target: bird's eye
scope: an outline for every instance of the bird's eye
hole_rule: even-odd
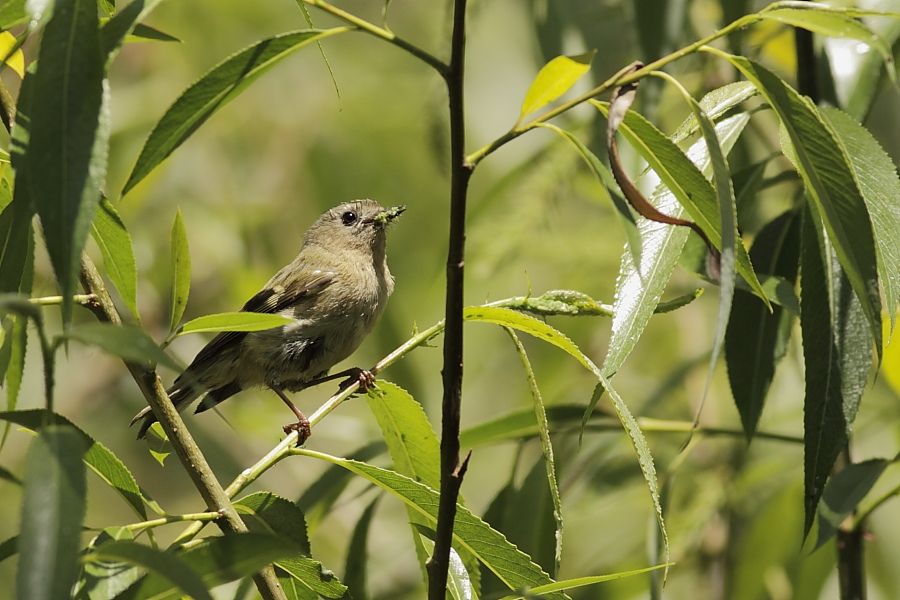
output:
[[[356,223],[358,219],[357,214],[353,211],[346,211],[341,215],[341,219],[342,223],[346,226],[350,226]]]

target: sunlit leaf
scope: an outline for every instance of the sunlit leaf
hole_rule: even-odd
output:
[[[885,152],[871,133],[845,113],[832,107],[825,107],[822,111],[844,148],[854,173],[871,219],[878,260],[878,276],[884,291],[885,303],[883,308],[889,316],[892,330],[894,325],[896,308],[900,300],[900,201],[900,179],[893,161]]]
[[[740,81],[727,84],[712,90],[704,95],[699,102],[700,106],[710,119],[717,122],[730,111],[757,94],[756,88],[750,82]],[[693,111],[685,119],[671,136],[672,141],[679,145],[699,132],[699,124]]]
[[[202,316],[187,322],[179,330],[179,335],[194,333],[231,331],[241,331],[245,332],[260,331],[284,326],[296,322],[293,318],[276,314],[245,312],[230,312]]]
[[[0,31],[0,61],[4,57],[10,56],[4,64],[16,73],[20,78],[24,78],[25,70],[24,55],[21,49],[17,49],[10,54],[11,50],[17,46],[17,40],[9,31]]]
[[[100,250],[103,257],[106,272],[124,302],[135,317],[139,316],[137,305],[137,272],[130,234],[110,201],[103,196],[93,221],[92,235]]]
[[[590,68],[591,62],[596,51],[591,51],[583,54],[570,56],[559,56],[553,59],[543,66],[531,84],[524,98],[520,111],[520,119],[531,113],[536,111],[557,99],[567,92]]]
[[[581,577],[559,581],[555,583],[528,589],[528,598],[538,595],[542,595],[550,592],[567,590],[624,578],[648,573],[661,569],[665,569],[674,564],[672,563],[658,565],[605,575]],[[523,598],[523,596],[515,596],[515,598]],[[505,598],[512,598],[512,596],[508,596]]]
[[[275,561],[276,569],[280,569],[289,574],[293,580],[304,586],[314,594],[329,599],[343,598],[347,588],[331,571],[325,569],[321,563],[311,558],[294,554],[289,557],[282,558]]]
[[[269,492],[256,492],[234,502],[234,507],[251,528],[261,526],[262,531],[273,535],[283,536],[295,543],[301,551],[308,554],[310,549],[307,533],[304,513],[298,506],[286,499]]]
[[[172,226],[170,248],[171,287],[170,316],[170,331],[176,331],[180,323],[187,305],[190,290],[191,278],[191,259],[186,230],[180,209],[178,209]]]
[[[454,543],[458,548],[464,548],[474,555],[512,589],[527,586],[545,585],[553,582],[549,576],[506,539],[463,506],[458,505],[453,529]],[[395,472],[359,462],[349,460],[298,447],[294,453],[327,461],[340,466],[364,478],[393,495],[428,519],[432,526],[436,523],[439,495],[435,490]],[[565,600],[567,595],[556,592],[546,595],[549,600]]]
[[[813,104],[782,80],[762,66],[742,57],[730,55],[716,50],[709,50],[728,60],[753,83],[777,114],[792,147],[784,147],[786,154],[796,163],[796,167],[803,180],[807,198],[823,222],[845,273],[860,302],[880,357],[881,347],[881,321],[876,252],[872,228],[865,202],[857,188],[855,176],[847,157],[831,128]]]
[[[16,589],[18,597],[32,600],[52,600],[67,597],[78,573],[78,553],[86,503],[85,471],[82,461],[86,446],[83,438],[72,427],[55,425],[44,428],[32,442],[26,461],[26,476],[22,505],[21,527],[18,542],[19,560],[16,577]]]
[[[323,30],[306,30],[287,33],[263,40],[225,60],[203,76],[180,96],[155,126],[144,146],[122,193],[127,193],[191,135],[211,116],[244,90],[266,71],[298,49],[327,37],[348,31],[347,26]]]
[[[145,365],[160,364],[177,371],[181,370],[180,366],[159,347],[141,328],[127,325],[117,325],[106,323],[85,323],[72,327],[66,335],[67,338],[86,344],[96,346],[108,353],[115,355],[127,361]]]

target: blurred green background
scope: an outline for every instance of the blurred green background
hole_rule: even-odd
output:
[[[183,211],[191,247],[194,280],[186,318],[236,309],[297,252],[303,231],[322,210],[348,199],[366,197],[410,208],[390,234],[388,258],[398,283],[384,319],[347,365],[370,365],[412,334],[442,317],[448,205],[446,94],[436,74],[401,51],[357,32],[324,41],[339,95],[316,48],[308,47],[279,65],[206,124],[124,200],[117,197],[150,129],[183,89],[224,58],[260,38],[306,25],[292,0],[163,2],[147,22],[183,41],[126,45],[111,72],[113,132],[107,188],[133,236],[139,271],[139,303],[144,325],[160,339],[168,326],[169,231],[177,207]],[[802,447],[757,438],[748,448],[742,437],[702,437],[676,462],[684,435],[648,434],[665,490],[673,567],[665,592],[667,598],[836,598],[833,544],[812,553],[812,544],[802,545]],[[549,289],[574,288],[611,303],[624,237],[611,206],[575,152],[551,133],[539,129],[487,159],[471,182],[465,299],[470,304]],[[542,64],[557,54],[598,50],[590,78],[599,81],[634,59],[656,57],[699,37],[758,5],[738,0],[471,1],[467,74],[468,150],[477,149],[512,126],[529,83]],[[650,501],[627,437],[614,430],[588,433],[579,447],[577,431],[555,434],[566,525],[561,578],[606,573],[650,564],[654,526]],[[199,511],[202,503],[174,457],[161,468],[126,424],[144,402],[121,363],[96,349],[73,345],[58,363],[58,410],[122,457],[148,492],[172,513]],[[615,381],[636,415],[690,421],[702,396],[718,294],[711,286],[700,300],[674,313],[656,317]],[[221,414],[186,418],[219,476],[226,483],[275,444],[289,415],[272,393],[248,392],[222,405]],[[519,361],[505,334],[495,327],[467,324],[463,426],[471,426],[532,404]],[[508,480],[522,487],[519,518],[542,523],[548,510],[542,478],[527,477],[541,455],[536,440],[476,449],[462,490],[468,505],[481,515]],[[389,497],[379,503],[369,540],[370,588],[373,598],[421,598],[423,590],[403,507]],[[895,456],[900,448],[900,405],[895,371],[872,379],[854,430],[853,460]],[[311,515],[311,539],[315,556],[341,576],[350,532],[375,492],[355,480],[326,515]],[[900,596],[900,502],[894,500],[872,516],[866,557],[871,599]],[[802,436],[802,358],[797,330],[771,390],[759,430]],[[525,340],[547,403],[585,404],[593,389],[592,376],[555,349]],[[449,3],[393,0],[388,19],[392,30],[441,56],[446,56]],[[345,404],[316,428],[308,447],[346,456],[380,437],[363,399]],[[383,374],[410,391],[440,428],[440,349],[422,348]],[[728,41],[793,80],[793,34],[783,27],[756,27]],[[269,471],[256,485],[295,500],[322,474],[323,465],[298,456]],[[885,84],[866,123],[893,157],[900,157],[900,93]],[[732,70],[708,57],[691,57],[670,68],[696,95],[734,79]],[[652,80],[641,89],[640,109],[669,133],[688,112],[682,101]],[[599,363],[605,354],[609,323],[603,318],[557,318],[551,321]],[[88,526],[132,522],[128,506],[89,475]],[[740,429],[722,363],[703,413],[703,424]],[[762,193],[743,217],[748,240],[764,221],[787,206],[794,191],[790,182]],[[764,156],[777,147],[777,132],[763,115],[734,151],[734,163]],[[638,577],[574,592],[574,598],[647,598],[647,579]],[[21,489],[0,480],[0,540],[16,533]],[[606,124],[585,107],[561,121],[595,146]],[[41,364],[31,352],[20,408],[41,407]],[[21,475],[29,435],[14,430],[0,456],[3,465]],[[686,270],[677,272],[664,298],[688,292],[702,283]],[[340,2],[340,6],[380,23],[381,1]],[[302,393],[297,403],[310,413],[334,390],[326,387]],[[186,363],[206,340],[190,335],[171,346]],[[55,294],[43,255],[34,295]],[[896,464],[884,474],[874,493],[897,486],[900,469]],[[0,563],[0,581],[14,581],[15,558]],[[549,551],[539,536],[521,544]],[[332,25],[331,18],[313,12],[316,26]],[[180,528],[158,530],[164,542]]]

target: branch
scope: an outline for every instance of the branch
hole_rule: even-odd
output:
[[[465,225],[468,184],[474,167],[465,158],[464,84],[466,0],[455,0],[449,69],[445,78],[449,97],[451,182],[450,197],[450,225],[446,273],[445,332],[443,348],[443,383],[440,482],[440,495],[433,553],[427,564],[429,600],[443,600],[446,592],[451,544],[459,490],[468,462],[459,463],[459,447],[461,393],[463,370],[463,310]]]
[[[125,364],[167,435],[179,459],[210,510],[221,513],[222,517],[217,523],[224,533],[241,533],[249,531],[232,505],[229,499],[165,391],[156,372],[131,363]],[[99,320],[120,326],[122,321],[93,262],[85,255],[82,260],[81,281],[86,291],[96,297],[97,303],[89,306]],[[270,565],[253,577],[260,594],[266,600],[287,600]]]
[[[323,0],[299,0],[306,4],[318,8],[347,23],[354,25],[362,31],[381,39],[404,50],[433,68],[445,78],[449,69],[448,65],[428,52],[401,38],[389,30],[379,27],[352,14],[328,3]]]

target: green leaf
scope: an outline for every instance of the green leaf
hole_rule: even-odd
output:
[[[99,209],[94,218],[92,229],[92,235],[101,252],[106,270],[108,276],[134,317],[139,318],[137,303],[137,272],[131,237],[112,203],[105,197],[101,197]]]
[[[55,3],[53,14],[43,32],[36,70],[25,77],[30,80],[25,98],[20,97],[16,121],[17,135],[13,145],[13,158],[17,173],[16,190],[22,192],[36,208],[40,217],[47,249],[64,299],[62,307],[63,323],[67,326],[72,314],[72,296],[75,290],[82,252],[105,177],[109,131],[108,88],[104,80],[104,57],[100,38],[96,3],[88,0]],[[27,138],[27,148],[20,143]]]
[[[306,528],[305,516],[303,512],[298,506],[286,499],[269,492],[257,492],[242,498],[234,503],[235,508],[252,530],[256,527],[269,534],[284,537],[291,541],[306,554],[310,554],[310,546]]]
[[[116,560],[97,559],[92,561],[82,560],[82,572],[72,596],[80,600],[88,599],[93,600],[121,598],[123,593],[144,575],[143,568]],[[92,539],[88,543],[85,554],[104,544],[120,540],[133,540],[134,536],[130,529],[114,526],[103,529]]]
[[[203,580],[176,554],[125,540],[109,542],[101,545],[85,556],[84,560],[91,561],[114,560],[142,567],[162,580],[174,586],[179,590],[197,600],[211,600],[211,596],[207,590]]]
[[[745,291],[738,291],[735,297],[725,341],[726,360],[730,385],[745,433],[749,441],[755,432],[777,364],[785,354],[794,316],[778,305],[770,313],[759,299]],[[799,218],[796,211],[788,211],[770,222],[756,236],[750,255],[759,272],[776,274],[792,284],[796,281],[799,258]]]
[[[865,203],[859,191],[849,160],[832,130],[812,103],[783,81],[765,68],[747,59],[710,49],[710,51],[727,59],[753,83],[777,114],[792,146],[785,149],[788,157],[795,161],[797,169],[803,180],[809,202],[820,215],[845,273],[860,302],[869,324],[879,357],[881,352],[881,323],[876,254],[872,229]]]
[[[474,448],[508,441],[537,436],[538,432],[538,426],[533,408],[529,408],[512,412],[481,424],[473,426],[462,431],[460,437],[460,447]],[[584,407],[573,404],[556,404],[545,407],[551,431],[556,431],[566,425],[576,425],[581,423]]]
[[[300,48],[333,35],[349,31],[348,26],[323,30],[305,30],[286,33],[263,40],[241,51],[219,64],[186,90],[167,111],[152,131],[123,190],[123,195],[129,191],[201,126],[207,119],[239,94],[270,68]]]
[[[617,415],[638,457],[640,467],[648,488],[651,500],[656,512],[657,521],[664,540],[666,558],[668,558],[668,540],[664,524],[654,463],[645,438],[629,409],[617,392],[612,388],[608,378],[569,338],[546,323],[535,318],[510,309],[494,307],[469,307],[464,309],[464,319],[492,323],[522,331],[556,346],[574,358],[597,377],[599,383],[610,395]]]
[[[144,11],[144,0],[133,0],[114,16],[106,21],[101,28],[101,43],[108,62],[112,59],[129,33],[142,26],[136,23]]]
[[[260,331],[284,326],[296,322],[295,319],[277,314],[272,314],[245,312],[229,312],[201,316],[186,323],[178,330],[178,335],[193,333],[229,331]]]
[[[458,505],[453,534],[457,548],[464,548],[474,555],[512,589],[525,586],[545,585],[553,581],[524,554],[497,532],[463,506]],[[397,497],[428,520],[432,528],[436,522],[439,495],[435,490],[393,471],[297,447],[295,453],[327,461],[351,471]],[[547,596],[552,600],[563,600],[568,597],[561,593],[553,593]]]
[[[25,21],[28,17],[25,6],[27,0],[9,0],[0,4],[0,29],[8,29]]]
[[[324,569],[321,563],[311,558],[297,555],[279,559],[275,562],[276,569],[280,569],[289,574],[293,580],[301,584],[317,595],[330,599],[342,598],[348,589],[331,571]]]
[[[27,325],[27,319],[23,316],[15,316],[12,320],[11,328],[7,338],[9,345],[9,362],[5,375],[7,401],[6,405],[7,411],[16,411],[19,395],[23,381],[28,338]],[[0,447],[4,446],[9,430],[8,424],[4,429]]]
[[[707,116],[714,121],[718,121],[730,111],[757,94],[756,88],[749,82],[741,81],[727,84],[712,90],[704,95],[698,103]],[[693,111],[679,126],[670,138],[678,145],[700,132],[700,126]]]
[[[578,55],[566,56],[559,56],[551,60],[541,68],[527,91],[520,110],[520,120],[527,115],[536,111],[562,96],[590,69],[590,65],[596,51],[592,51]]]
[[[177,209],[171,232],[171,273],[172,279],[170,332],[176,331],[180,323],[187,305],[190,290],[191,278],[191,260],[187,236],[182,216],[180,209]]]
[[[86,448],[84,440],[72,427],[54,425],[42,429],[31,445],[26,462],[26,478],[22,504],[21,531],[18,542],[19,558],[16,579],[17,597],[33,600],[52,600],[67,597],[78,575],[78,554],[86,501],[86,490],[83,458]]]
[[[670,226],[640,218],[638,224],[642,245],[639,264],[635,262],[630,252],[624,252],[621,260],[613,311],[612,332],[606,358],[603,364],[603,372],[607,377],[615,375],[635,346],[660,299],[679,257],[689,232],[686,228]],[[715,128],[724,151],[730,151],[750,119],[745,112],[721,121]],[[650,199],[651,204],[667,214],[680,218],[684,210],[668,188],[660,184]],[[688,157],[703,172],[711,172],[711,163],[705,142],[699,139],[687,152]]]
[[[878,276],[884,291],[885,302],[882,308],[889,315],[892,332],[895,323],[896,309],[900,299],[900,204],[897,200],[900,196],[900,179],[893,161],[885,152],[871,133],[845,113],[832,107],[825,107],[821,112],[832,127],[848,158],[871,219],[878,260]]]
[[[380,427],[396,472],[422,483],[433,489],[440,489],[440,455],[439,442],[421,405],[404,389],[388,381],[378,380],[376,388],[370,391],[367,397],[368,405]],[[423,574],[430,553],[426,550],[417,526],[432,526],[428,521],[414,510],[408,509],[414,544]],[[477,568],[476,559],[464,550],[460,550],[464,561],[473,570]]]
[[[805,516],[804,537],[809,533],[827,479],[838,456],[845,446],[856,414],[872,361],[871,340],[859,298],[850,288],[846,276],[835,259],[830,237],[820,228],[817,216],[810,210],[804,219],[801,253],[801,324],[804,353],[805,380],[804,419],[804,448]]]
[[[350,597],[354,600],[368,600],[369,596],[366,586],[368,558],[367,551],[369,530],[380,495],[367,505],[355,526],[348,547],[344,575],[344,581],[347,586]]]
[[[205,538],[196,545],[183,552],[177,554],[182,563],[201,578],[205,587],[210,588],[254,574],[267,565],[297,554],[298,548],[292,543],[280,537],[255,533],[242,533],[217,537]],[[151,572],[132,588],[133,593],[130,597],[138,599],[146,599],[179,598],[176,587],[160,573]]]
[[[28,198],[21,191],[17,191],[12,202],[5,207],[0,215],[0,293],[21,292],[20,286],[26,274],[32,270],[33,254],[30,250],[33,246],[32,212]],[[23,178],[19,175],[19,182]],[[21,188],[17,185],[16,190]]]
[[[666,569],[675,563],[668,563],[648,567],[605,575],[581,577],[559,581],[554,583],[529,589],[527,598],[531,598],[552,592],[572,589],[643,574],[644,574],[662,569]],[[517,596],[514,598],[522,598],[525,596]]]
[[[122,496],[125,500],[142,519],[147,520],[145,502],[153,502],[145,498],[133,475],[119,458],[105,446],[93,439],[61,415],[53,413],[49,414],[44,409],[34,409],[9,412],[0,412],[0,419],[34,431],[39,431],[47,424],[65,426],[82,437],[86,450],[83,457],[85,464],[106,483]]]
[[[340,495],[352,479],[352,474],[338,465],[332,465],[315,480],[303,493],[297,501],[297,505],[303,510],[306,516],[308,525],[312,530],[330,510]],[[366,462],[384,452],[386,448],[384,442],[376,441],[368,444],[349,454],[347,458],[362,462]]]
[[[4,480],[17,485],[21,485],[22,483],[20,479],[11,472],[4,467],[0,466],[0,480]]]
[[[721,251],[723,242],[716,190],[704,174],[704,169],[700,168],[680,148],[644,117],[629,109],[619,129],[647,162],[653,170],[709,238],[712,244]],[[759,296],[765,299],[765,294],[760,285],[743,245],[739,243],[736,248],[737,271]],[[608,111],[607,103],[591,101],[605,116]],[[726,136],[721,136],[720,143],[724,148],[727,144]],[[704,143],[704,152],[712,165]]]
[[[891,461],[883,459],[873,459],[862,462],[850,464],[836,474],[828,481],[818,507],[819,531],[816,543],[816,548],[820,548],[837,533],[839,527],[871,489]]]
[[[18,536],[13,536],[0,543],[0,562],[14,555],[18,552]]]
[[[145,24],[139,23],[134,28],[131,34],[131,36],[137,40],[144,40],[166,42],[181,42],[180,39],[158,29]]]
[[[848,38],[863,42],[876,50],[885,64],[886,70],[893,78],[893,58],[890,47],[884,41],[861,22],[847,15],[836,12],[820,10],[820,5],[811,2],[809,7],[803,7],[799,4],[791,7],[780,7],[769,10],[762,10],[757,15],[763,19],[777,21],[795,27],[799,27],[829,37]]]
[[[108,323],[86,323],[71,327],[65,337],[86,344],[96,346],[108,353],[115,355],[126,361],[148,366],[156,364],[160,364],[177,371],[181,370],[180,366],[159,347],[141,328],[127,325],[116,325]]]
[[[559,570],[562,553],[562,547],[564,527],[560,494],[557,481],[556,462],[549,430],[549,423],[544,404],[531,364],[524,347],[518,337],[512,329],[505,328],[513,341],[526,374],[526,378],[531,392],[533,403],[533,408],[541,446],[548,490],[552,505],[552,513],[555,524],[554,547],[554,559],[550,570],[554,577]]]

